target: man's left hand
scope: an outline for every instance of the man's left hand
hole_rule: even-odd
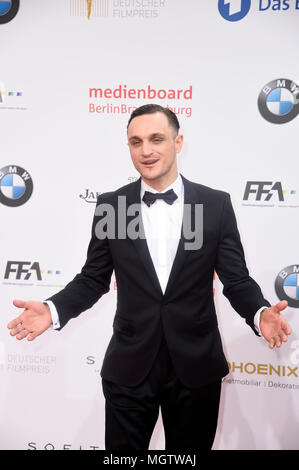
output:
[[[286,308],[288,304],[288,302],[284,300],[279,302],[275,305],[268,308],[262,311],[260,318],[260,330],[264,338],[268,341],[270,350],[276,346],[278,349],[282,344],[282,343],[287,341],[288,337],[291,333],[291,329],[290,326],[280,312]]]

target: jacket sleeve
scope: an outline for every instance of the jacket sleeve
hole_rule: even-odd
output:
[[[113,271],[113,261],[110,251],[108,239],[98,239],[96,235],[96,225],[101,218],[95,214],[93,219],[91,239],[88,248],[86,261],[80,273],[78,273],[72,281],[68,283],[64,289],[47,299],[53,302],[57,310],[61,328],[72,318],[76,317],[84,311],[92,307],[100,298],[103,295],[109,291],[110,287],[111,276]],[[101,203],[102,194],[98,199],[97,206]]]
[[[220,280],[224,286],[223,293],[228,299],[233,308],[245,319],[247,323],[253,330],[257,334],[254,324],[254,316],[259,309],[264,306],[270,306],[270,303],[265,299],[259,286],[249,275],[244,255],[244,252],[240,238],[235,215],[232,206],[229,194],[225,193],[219,237],[218,247],[215,268]]]

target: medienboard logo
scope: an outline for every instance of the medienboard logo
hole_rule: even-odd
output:
[[[0,0],[0,24],[4,24],[9,22],[15,17],[18,12],[20,3],[19,0]]]
[[[151,102],[159,102],[163,101],[163,105],[178,115],[183,115],[189,119],[192,115],[193,86],[189,85],[187,88],[158,88],[148,84],[141,87],[131,87],[126,84],[119,84],[115,87],[90,87],[89,90],[89,104],[89,113],[96,114],[131,114],[135,109],[146,101]]]
[[[287,123],[294,119],[299,114],[299,87],[298,82],[284,78],[280,78],[269,82],[263,87],[258,97],[258,108],[263,118],[268,121],[275,124],[282,124]]]

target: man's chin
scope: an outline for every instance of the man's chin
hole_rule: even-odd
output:
[[[153,180],[159,179],[162,175],[161,176],[160,172],[157,171],[156,172],[154,168],[148,168],[144,169],[144,167],[140,172],[141,175],[143,179],[147,179],[152,181]]]

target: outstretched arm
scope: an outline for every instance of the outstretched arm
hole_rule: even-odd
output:
[[[47,301],[53,301],[59,316],[60,328],[62,328],[70,319],[75,317],[92,306],[101,296],[109,291],[111,276],[114,268],[107,238],[102,239],[98,239],[95,228],[100,217],[95,214],[92,227],[92,236],[89,244],[86,261],[81,271],[64,289],[50,297]],[[35,301],[31,301],[16,300],[12,303],[17,307],[25,309],[22,313],[7,325],[10,330],[10,334],[20,340],[27,337],[28,340],[32,340],[48,329],[52,324],[52,317],[50,308],[46,303]],[[98,205],[104,196],[98,198]]]

